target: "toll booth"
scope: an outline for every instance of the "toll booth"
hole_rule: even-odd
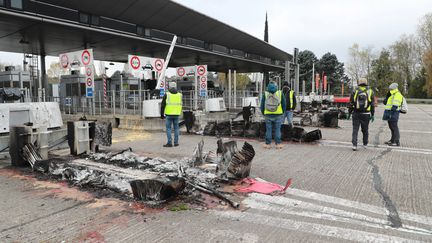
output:
[[[6,71],[0,72],[0,88],[16,88],[27,89],[31,89],[31,83],[30,72],[26,71],[15,71],[15,67],[6,67]]]
[[[75,113],[90,106],[90,102],[86,97],[86,75],[81,74],[77,71],[72,71],[72,75],[62,75],[60,81],[60,97],[61,107],[64,107],[64,111],[71,113]]]

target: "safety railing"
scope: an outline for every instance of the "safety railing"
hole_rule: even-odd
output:
[[[44,101],[49,102],[58,102],[60,106],[61,111],[65,114],[103,115],[132,115],[143,116],[143,101],[154,99],[162,99],[159,96],[159,91],[139,90],[107,91],[105,94],[102,90],[100,91],[94,91],[94,98],[86,98],[85,96],[45,97]],[[252,91],[244,90],[233,92],[229,95],[227,91],[212,90],[208,90],[206,97],[196,96],[193,90],[181,91],[183,98],[183,110],[206,110],[206,99],[220,98],[224,99],[226,107],[232,109],[240,109],[242,106],[242,99],[246,97],[256,97],[257,93]],[[30,96],[26,101],[29,102],[36,102],[41,99],[38,99]]]

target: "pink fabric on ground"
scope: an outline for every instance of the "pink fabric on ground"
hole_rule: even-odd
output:
[[[257,181],[256,179],[250,178],[246,178],[241,181],[241,185],[244,184],[248,184],[244,186],[241,186],[234,191],[248,193],[253,192],[265,194],[270,194],[281,193],[285,192],[287,188],[291,185],[292,179],[288,179],[288,180],[285,187],[282,187],[281,185],[268,182]]]

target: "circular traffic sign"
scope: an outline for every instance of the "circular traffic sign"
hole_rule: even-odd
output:
[[[178,76],[183,77],[185,74],[185,69],[182,67],[181,67],[177,69],[177,72]]]
[[[206,85],[207,87],[206,83],[201,83],[201,87],[202,89],[206,89]]]
[[[161,81],[160,88],[164,88],[165,86],[164,81]]]
[[[157,59],[154,64],[155,69],[159,72],[163,69],[163,61],[161,59]]]
[[[133,56],[130,61],[130,64],[132,68],[136,70],[140,68],[141,62],[140,64],[140,60],[138,56]]]
[[[91,78],[88,78],[87,81],[87,86],[89,87],[93,86],[93,82]]]
[[[91,56],[89,51],[88,50],[84,50],[82,54],[82,63],[86,66],[90,64],[91,60]]]
[[[205,74],[206,72],[206,68],[202,65],[200,66],[198,66],[197,71],[198,75],[201,76]]]
[[[207,77],[203,76],[202,78],[201,76],[201,80],[200,78],[201,82],[207,82]]]
[[[91,76],[92,75],[92,71],[90,67],[87,67],[86,70],[86,74],[87,76]]]
[[[63,68],[67,68],[69,64],[68,56],[65,54],[64,54],[60,57],[60,61],[61,65]]]

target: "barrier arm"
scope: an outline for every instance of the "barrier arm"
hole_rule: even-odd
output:
[[[177,40],[177,36],[175,34],[174,36],[171,45],[168,52],[167,56],[165,60],[161,74],[158,79],[157,86],[155,87],[159,87],[160,90],[160,86],[163,79],[164,81],[165,75],[165,73],[169,63],[171,56]]]

